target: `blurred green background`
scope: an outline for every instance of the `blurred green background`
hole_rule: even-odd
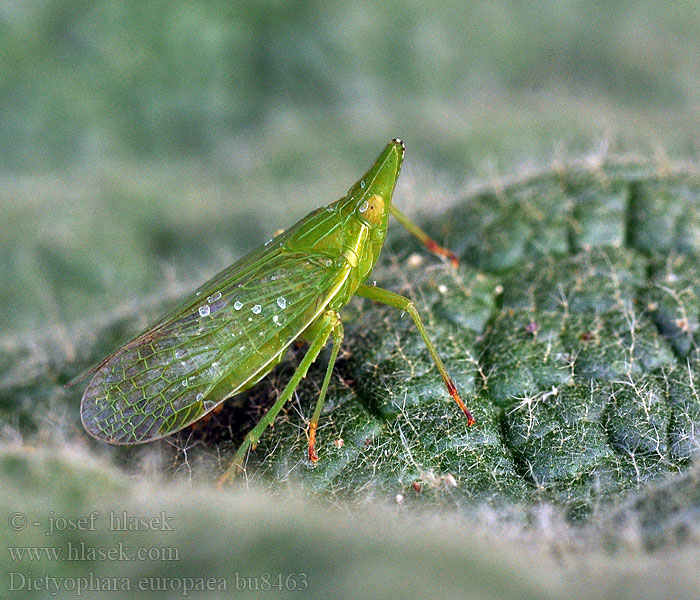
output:
[[[88,445],[78,423],[77,388],[67,393],[60,385],[73,364],[86,364],[124,339],[160,312],[162,299],[182,294],[316,207],[340,197],[392,136],[404,138],[408,153],[395,199],[410,215],[437,217],[479,182],[501,183],[523,172],[577,158],[629,155],[658,164],[697,161],[700,145],[700,4],[687,2],[397,2],[93,2],[46,0],[27,1],[0,1],[0,331],[0,463],[6,512],[19,509],[27,497],[45,497],[42,513],[118,505],[142,512],[169,503],[181,523],[179,541],[204,573],[213,559],[222,573],[246,564],[254,575],[265,568],[294,569],[318,546],[319,529],[328,541],[310,569],[319,590],[335,590],[334,568],[355,586],[356,598],[406,583],[404,573],[417,574],[401,596],[426,597],[437,573],[454,595],[477,581],[484,597],[562,597],[564,591],[584,597],[605,597],[605,585],[619,597],[661,594],[677,583],[678,595],[698,587],[692,566],[677,578],[676,565],[696,565],[697,543],[690,554],[647,557],[645,544],[622,533],[608,546],[605,534],[617,513],[591,534],[590,555],[580,553],[587,541],[546,512],[516,513],[511,549],[483,533],[496,518],[486,512],[433,522],[420,511],[412,522],[378,504],[376,513],[341,513],[311,504],[294,504],[277,513],[276,500],[238,490],[232,495],[193,488],[178,477],[160,492],[162,472],[172,473],[165,445],[134,455]],[[658,491],[619,509],[654,524],[660,513],[656,497],[667,493],[664,534],[673,530],[676,505],[696,524],[699,473],[696,467]],[[233,516],[225,531],[233,541],[200,544],[200,536]],[[607,552],[628,542],[632,550],[610,563]],[[127,479],[109,457],[136,476]],[[269,546],[283,550],[266,563]],[[355,571],[343,563],[350,547]],[[602,588],[590,590],[589,580],[604,581]],[[650,588],[648,573],[662,576]],[[460,551],[472,561],[465,572]],[[94,341],[107,328],[112,338]],[[401,539],[400,552],[387,543]],[[16,544],[32,541],[20,533]],[[389,554],[396,560],[383,572]],[[444,533],[455,526],[448,545]]]
[[[0,308],[4,332],[74,322],[177,281],[198,282],[313,208],[341,196],[389,138],[402,136],[409,150],[397,201],[411,214],[453,202],[464,182],[512,174],[515,169],[606,150],[678,158],[696,157],[700,115],[700,7],[695,3],[620,2],[454,3],[393,2],[91,2],[42,0],[0,3],[0,204],[5,220],[0,244]]]

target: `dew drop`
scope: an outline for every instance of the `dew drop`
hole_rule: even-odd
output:
[[[287,305],[286,299],[283,297],[278,297],[277,300],[277,304],[281,309],[285,309]]]
[[[368,201],[366,200],[364,200],[360,205],[358,208],[359,212],[362,213],[363,213],[368,209],[369,205]]]
[[[261,305],[255,304],[251,309],[252,312],[257,315],[258,313],[259,315],[262,309]]]
[[[364,180],[361,180],[360,182],[360,186],[363,190],[365,188],[365,184],[366,185]]]
[[[278,315],[274,315],[273,318],[273,323],[278,326],[281,326],[281,324],[279,321],[279,317]]]
[[[208,305],[204,305],[200,307],[199,307],[198,311],[201,317],[205,317],[209,315],[210,313],[210,308]]]
[[[236,301],[233,306],[234,306],[234,309],[238,311],[239,310],[243,307],[243,305],[240,301]]]
[[[325,262],[326,267],[327,266],[331,266],[333,262],[331,259],[327,259]]]
[[[185,387],[187,386],[187,380],[185,379],[183,379],[181,383],[182,386]]]
[[[200,401],[202,400],[204,396],[203,393],[198,393],[196,397],[197,400]]]
[[[205,400],[203,403],[203,407],[205,411],[208,411],[212,409],[216,406],[216,402],[209,400]]]
[[[216,293],[212,295],[207,298],[207,302],[210,304],[220,299],[222,296],[221,292],[217,291]]]

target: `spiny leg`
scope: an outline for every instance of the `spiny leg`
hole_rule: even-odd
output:
[[[355,292],[357,295],[400,309],[409,313],[413,320],[431,355],[444,381],[448,391],[468,419],[468,425],[473,425],[475,420],[460,397],[455,385],[448,373],[433,344],[429,338],[426,330],[415,306],[411,300],[390,291],[380,288],[365,285],[361,285]]]
[[[290,380],[273,405],[250,432],[246,436],[237,450],[231,463],[224,474],[220,478],[218,484],[220,488],[224,484],[242,468],[247,450],[252,446],[256,445],[261,435],[267,427],[273,423],[277,415],[292,395],[299,383],[306,375],[309,368],[325,345],[335,325],[337,318],[337,313],[333,312],[325,315],[320,327],[308,350]]]
[[[439,256],[449,259],[454,267],[459,266],[459,259],[453,252],[441,246],[419,227],[400,212],[392,202],[391,208],[391,212],[398,221],[426,247],[431,252]]]
[[[322,387],[309,425],[308,436],[309,441],[308,452],[309,459],[313,462],[318,462],[318,456],[315,450],[316,432],[321,412],[323,406],[338,353],[344,337],[344,329],[339,317],[332,331],[333,344]]]

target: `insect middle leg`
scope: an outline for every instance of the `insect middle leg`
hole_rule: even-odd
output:
[[[465,415],[469,425],[475,424],[475,420],[460,397],[455,385],[448,373],[447,370],[438,354],[436,349],[429,337],[418,312],[413,302],[409,299],[390,291],[372,286],[360,285],[354,294],[406,311],[411,316],[433,359],[444,381],[448,391]]]
[[[344,329],[339,317],[332,331],[333,344],[322,387],[309,425],[308,434],[309,443],[308,450],[309,459],[313,462],[318,462],[318,456],[315,450],[316,432],[321,412],[325,399],[334,367],[344,336]]]
[[[246,436],[236,452],[230,465],[220,478],[218,484],[220,486],[226,483],[242,468],[246,453],[251,446],[255,446],[264,430],[273,423],[277,415],[292,395],[299,383],[306,375],[310,366],[314,362],[325,345],[332,332],[340,321],[338,313],[334,311],[327,311],[315,331],[315,335],[308,350],[290,380],[273,405],[250,432]]]

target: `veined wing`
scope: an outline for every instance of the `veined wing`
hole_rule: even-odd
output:
[[[149,326],[148,330],[153,330],[174,319],[187,310],[201,303],[201,297],[208,297],[220,290],[221,285],[234,278],[244,279],[257,270],[263,263],[268,264],[282,253],[284,244],[292,233],[290,229],[269,240],[266,244],[259,247],[243,257],[235,263],[216,274],[189,295],[177,303],[170,311],[163,315],[154,323]]]
[[[133,340],[109,357],[98,367],[83,396],[81,407],[81,417],[86,430],[95,437],[116,444],[135,444],[153,440],[173,433],[192,423],[227,398],[264,376],[281,357],[286,349],[321,312],[347,278],[350,269],[320,255],[271,251],[263,260],[247,257],[239,268],[224,271],[182,302],[179,312],[170,314],[153,328]]]
[[[94,374],[117,354],[128,348],[143,344],[148,338],[153,336],[156,330],[188,311],[201,304],[202,298],[206,298],[218,291],[220,287],[233,278],[243,280],[257,270],[264,263],[268,263],[282,253],[283,244],[289,236],[289,229],[218,273],[194,291],[176,303],[170,310],[148,326],[145,330],[130,340],[121,348],[79,374],[66,384],[66,387],[71,387],[88,376]]]

